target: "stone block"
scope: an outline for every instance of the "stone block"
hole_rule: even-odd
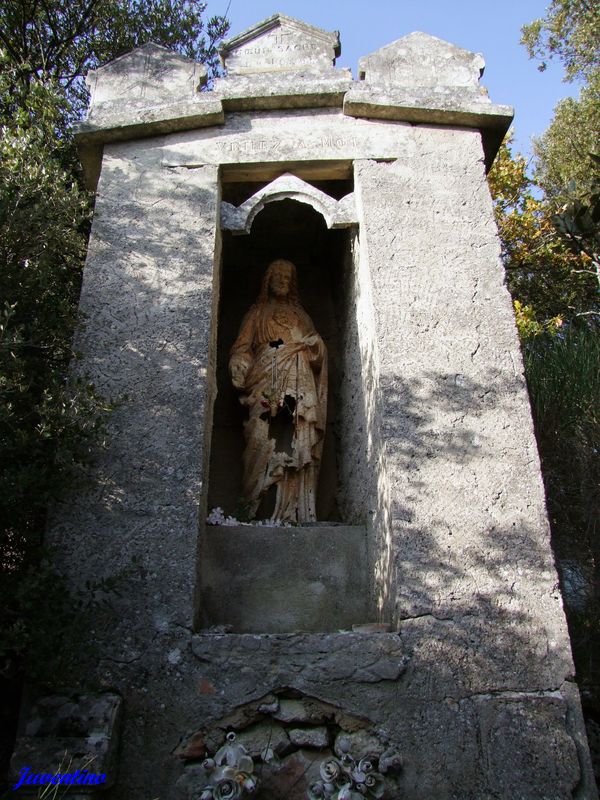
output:
[[[370,84],[381,84],[408,88],[421,87],[434,88],[442,86],[450,86],[469,91],[474,90],[482,95],[486,94],[483,89],[479,89],[478,83],[485,66],[484,57],[479,53],[473,53],[426,33],[420,32],[413,32],[360,59],[359,64],[359,79]]]
[[[117,108],[131,110],[192,100],[197,94],[201,84],[206,83],[207,71],[205,66],[157,44],[148,43],[131,51],[86,75],[86,82],[91,94],[88,120],[100,119],[113,114]]]
[[[327,728],[323,727],[315,727],[311,728],[293,728],[289,730],[289,737],[292,744],[302,747],[321,749],[326,748],[329,744],[329,737]]]

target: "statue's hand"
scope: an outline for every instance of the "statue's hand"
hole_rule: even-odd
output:
[[[246,370],[244,365],[240,363],[236,364],[235,363],[230,365],[230,373],[232,382],[234,387],[238,389],[244,389],[245,383]]]
[[[317,334],[314,334],[303,337],[303,343],[308,347],[315,347],[319,345],[320,338]]]

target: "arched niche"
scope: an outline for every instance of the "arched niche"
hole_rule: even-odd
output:
[[[221,228],[239,234],[250,234],[254,220],[267,204],[284,200],[292,200],[309,206],[322,216],[328,229],[345,228],[356,224],[357,220],[353,191],[339,199],[335,198],[313,185],[290,173],[285,173],[256,191],[238,206],[223,200],[221,207]]]
[[[275,258],[285,258],[296,264],[301,300],[328,349],[329,377],[327,425],[317,495],[317,523],[277,531],[254,524],[244,525],[201,524],[196,621],[200,629],[224,625],[233,632],[282,633],[293,631],[334,631],[374,618],[372,578],[379,540],[373,534],[381,485],[378,452],[374,443],[373,389],[375,381],[368,284],[361,260],[358,227],[351,223],[338,227],[311,203],[295,197],[276,197],[271,182],[269,192],[260,194],[266,184],[248,180],[228,181],[226,175],[222,187],[224,203],[238,210],[245,205],[246,221],[233,231],[222,216],[216,356],[212,368],[216,391],[209,424],[210,454],[203,503],[207,513],[216,508],[244,522],[240,501],[244,445],[243,424],[246,414],[231,383],[228,369],[229,353],[245,313],[256,300],[266,267]],[[352,204],[352,174],[333,179],[329,175],[313,183],[314,188],[329,198],[323,204]],[[268,501],[256,515],[261,520],[270,515]],[[252,216],[252,222],[247,234],[240,230]]]

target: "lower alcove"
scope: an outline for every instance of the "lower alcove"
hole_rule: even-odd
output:
[[[365,526],[323,523],[310,526],[286,527],[261,525],[207,526],[203,538],[201,596],[201,627],[226,626],[227,631],[256,633],[315,632],[347,628],[368,621],[367,539]]]
[[[382,619],[380,597],[389,572],[389,520],[381,434],[377,413],[377,376],[372,304],[366,259],[361,258],[362,251],[357,226],[328,230],[324,217],[308,204],[286,199],[268,203],[255,219],[249,235],[235,235],[229,230],[222,231],[219,298],[213,363],[214,403],[207,415],[207,433],[210,443],[202,504],[195,623],[197,631],[216,628],[236,633],[332,632]],[[245,315],[259,295],[263,276],[271,260],[285,258],[296,266],[300,301],[326,346],[328,369],[327,419],[316,496],[316,522],[288,527],[252,521],[241,492],[246,410],[240,403],[240,392],[234,388],[229,370],[230,353]],[[266,493],[254,515],[258,521],[273,517],[274,493]],[[332,197],[344,196],[353,188],[349,181],[331,181],[325,187]],[[229,184],[227,201],[239,205],[240,199]],[[206,524],[228,518],[230,525]]]

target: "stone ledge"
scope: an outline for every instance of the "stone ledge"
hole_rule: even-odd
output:
[[[345,94],[352,85],[352,77],[349,70],[337,70],[333,68],[324,74],[292,73],[265,75],[238,76],[219,79],[215,82],[215,90],[223,98],[223,106],[227,111],[335,107],[341,107]]]
[[[510,106],[493,104],[483,99],[479,95],[465,91],[417,93],[399,89],[374,87],[362,84],[362,86],[353,86],[345,96],[343,108],[346,115],[359,118],[401,121],[422,124],[447,125],[481,129],[487,169],[489,169],[514,116],[514,110]]]
[[[99,109],[87,120],[73,127],[77,143],[88,144],[95,142],[113,142],[158,135],[196,128],[208,127],[223,124],[225,120],[222,103],[219,97],[203,95],[201,99],[195,101],[135,109],[125,109],[121,107],[114,111],[112,106],[103,110]]]

